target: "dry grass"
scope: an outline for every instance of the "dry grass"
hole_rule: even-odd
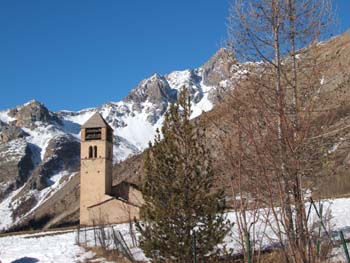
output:
[[[27,235],[39,233],[43,233],[42,236],[50,235],[54,235],[59,232],[65,232],[76,231],[77,226],[68,226],[70,227],[53,228],[45,230],[40,229],[38,230],[28,230],[12,232],[8,232],[0,233],[0,237],[10,236],[25,235],[25,234]]]
[[[280,251],[274,251],[270,253],[268,253],[261,255],[261,263],[284,263],[285,261],[285,259],[283,253]]]
[[[350,179],[349,181],[350,176],[348,170],[332,174],[331,176],[327,177],[320,178],[317,183],[318,187],[318,191],[316,193],[315,197],[320,199],[333,198],[346,198],[350,197]]]
[[[23,238],[27,239],[34,238],[39,238],[43,237],[52,236],[64,234],[75,231],[73,230],[66,230],[64,231],[47,232],[39,235],[30,236],[26,236]]]
[[[85,250],[95,253],[95,256],[92,258],[86,261],[86,263],[92,262],[96,263],[103,262],[106,260],[110,262],[125,263],[131,263],[133,262],[118,253],[117,251],[113,250],[105,250],[100,247],[95,246],[97,247],[85,247],[84,246]],[[100,259],[102,261],[97,261]]]

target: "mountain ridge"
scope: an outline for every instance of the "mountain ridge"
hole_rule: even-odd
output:
[[[138,83],[122,101],[104,103],[96,108],[89,108],[78,111],[50,111],[41,103],[34,100],[15,108],[0,111],[0,164],[3,169],[0,173],[0,229],[14,230],[23,227],[48,227],[77,222],[79,205],[79,138],[80,126],[97,110],[114,129],[114,158],[116,164],[113,171],[115,184],[125,179],[138,184],[142,175],[142,152],[153,137],[156,129],[161,127],[164,115],[170,103],[176,101],[178,92],[183,86],[188,89],[191,95],[193,108],[192,118],[200,116],[212,123],[211,119],[218,121],[226,116],[229,105],[222,106],[225,92],[235,87],[235,83],[248,73],[242,70],[240,65],[226,49],[221,49],[199,68],[172,72],[163,75],[154,74]],[[350,86],[350,36],[348,32],[321,44],[323,51],[322,56],[332,61],[324,75],[326,95],[331,94],[338,84]],[[218,127],[210,123],[206,128],[209,135],[209,143],[214,155],[214,168],[219,172],[225,167],[224,159],[220,150],[220,142],[216,137]],[[337,142],[340,146],[335,147],[334,153],[342,164],[339,174],[348,171],[348,151],[344,150],[347,144],[345,140]],[[261,63],[250,63],[248,67],[261,67]],[[345,106],[341,116],[350,114]],[[338,121],[345,121],[340,116]],[[346,192],[347,185],[343,184]],[[328,103],[335,103],[330,99]]]
[[[222,59],[222,50],[219,50],[209,61],[199,68],[172,72],[162,75],[156,73],[138,83],[123,100],[116,102],[111,101],[94,108],[88,108],[77,111],[64,110],[55,112],[50,110],[41,102],[34,99],[15,107],[0,111],[0,164],[3,170],[11,171],[7,175],[0,178],[0,229],[7,229],[12,228],[16,225],[23,225],[34,218],[38,219],[36,214],[40,214],[40,207],[70,184],[74,177],[79,176],[79,154],[80,126],[98,110],[114,130],[114,162],[119,162],[143,151],[154,137],[156,129],[161,127],[164,115],[170,104],[176,101],[179,90],[183,87],[188,89],[192,97],[193,112],[192,118],[199,116],[202,112],[211,110],[214,105],[213,97],[217,97],[216,90],[221,88],[220,83],[225,76],[218,76],[210,71],[221,71],[220,67],[231,62]],[[56,211],[50,210],[48,214],[58,214],[67,208],[68,204],[61,204],[62,200],[57,203]],[[217,84],[209,86],[203,82],[213,84]],[[4,156],[11,156],[10,160]]]

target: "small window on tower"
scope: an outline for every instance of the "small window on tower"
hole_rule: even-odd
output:
[[[85,140],[100,140],[101,138],[101,128],[86,128],[85,133]]]
[[[89,158],[93,158],[93,147],[91,146],[89,146]]]
[[[97,146],[94,146],[94,158],[97,158]]]

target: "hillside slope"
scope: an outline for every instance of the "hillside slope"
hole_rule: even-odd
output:
[[[319,61],[327,61],[327,66],[322,75],[322,90],[320,90],[319,99],[316,103],[316,110],[321,113],[315,114],[315,118],[313,124],[325,134],[331,133],[327,138],[329,141],[329,161],[327,170],[318,167],[314,167],[316,178],[313,179],[317,186],[314,193],[315,197],[327,198],[331,197],[349,195],[350,193],[350,150],[349,146],[350,138],[350,34],[347,32],[342,35],[336,37],[326,42],[318,44],[320,54]],[[226,131],[225,137],[228,138],[234,135],[234,131],[230,130],[225,127],[233,116],[231,109],[231,101],[230,96],[226,96],[212,111],[205,113],[200,116],[201,121],[205,127],[210,147],[214,159],[215,173],[220,176],[223,185],[229,185],[228,179],[232,173],[230,162],[223,150],[228,148],[224,141],[221,140],[222,130]],[[128,180],[135,184],[140,184],[143,176],[143,159],[142,155],[136,155],[117,165],[114,170],[115,183],[121,180]],[[328,111],[325,109],[335,109]]]

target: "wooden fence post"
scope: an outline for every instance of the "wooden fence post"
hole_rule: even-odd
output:
[[[347,250],[347,245],[342,231],[339,231],[340,236],[344,251],[346,259],[346,262],[349,263],[350,263],[350,258],[348,248]]]

